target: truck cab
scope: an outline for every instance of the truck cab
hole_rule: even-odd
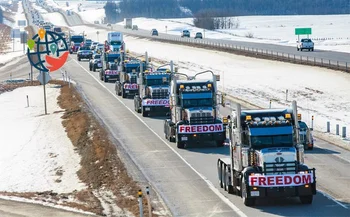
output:
[[[157,71],[153,72],[146,70],[140,79],[143,79],[139,86],[139,94],[135,96],[134,101],[135,109],[138,113],[142,113],[143,117],[148,116],[151,114],[158,114],[165,115],[170,112],[169,105],[169,101],[170,81],[171,77],[170,70],[166,72]]]
[[[307,150],[313,150],[314,145],[314,141],[313,137],[312,132],[313,129],[308,127],[306,123],[302,121],[299,121],[300,130],[299,135],[300,133],[300,138],[301,142],[304,146],[304,149]]]
[[[248,110],[241,110],[241,106],[238,104],[236,110],[232,115],[232,119],[229,124],[230,146],[230,157],[219,159],[217,163],[220,187],[224,188],[228,193],[235,194],[242,197],[243,201],[246,206],[253,206],[257,199],[274,197],[299,197],[302,204],[311,204],[316,191],[316,180],[315,169],[309,169],[304,162],[304,145],[300,143],[299,130],[299,123],[297,117],[297,108],[295,100],[292,108]]]
[[[102,52],[101,58],[102,66],[102,67],[99,74],[100,74],[100,80],[103,80],[104,82],[115,81],[119,81],[120,77],[120,69],[118,66],[122,58],[120,53],[110,52]]]
[[[140,68],[140,61],[138,60],[132,59],[134,60],[126,60],[120,64],[122,64],[122,70],[120,73],[120,80],[115,83],[115,89],[116,93],[118,96],[122,96],[124,98],[130,97],[134,98],[134,97],[138,92],[138,88],[137,79]],[[144,67],[145,69],[145,64]]]
[[[70,54],[75,53],[77,52],[81,45],[84,41],[84,36],[80,35],[72,35],[70,39],[71,45],[69,50]]]
[[[178,148],[185,148],[191,143],[199,143],[203,144],[206,142],[214,141],[218,147],[223,146],[226,139],[225,127],[217,115],[217,104],[216,99],[217,95],[216,82],[216,77],[211,70],[199,73],[193,77],[189,77],[184,74],[180,74],[188,77],[187,80],[178,80],[176,76],[179,73],[174,73],[172,77],[170,91],[170,99],[171,119],[165,120],[164,129],[165,137],[172,142],[176,142]],[[208,72],[212,73],[213,79],[206,80],[200,79],[196,79],[196,76]]]

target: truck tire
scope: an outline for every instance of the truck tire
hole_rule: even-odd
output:
[[[299,51],[299,48],[297,46],[297,51]]]
[[[144,117],[148,117],[148,112],[144,111],[142,111],[142,116]]]
[[[107,79],[104,75],[104,82],[107,83],[109,81],[108,78]]]
[[[307,196],[301,196],[299,197],[302,204],[312,204],[313,199],[313,195],[309,195]]]
[[[247,191],[246,193],[247,189],[246,191],[245,179],[243,178],[242,177],[241,184],[241,196],[243,200],[244,205],[248,206],[249,207],[254,206],[255,204],[255,200],[256,202],[255,198],[247,198]]]
[[[177,140],[176,142],[177,144],[177,148],[182,149],[186,148],[185,147],[185,143]]]
[[[229,182],[229,177],[228,175],[230,171],[228,171],[228,168],[225,164],[224,167],[224,176],[225,188],[224,186],[225,191],[226,191],[230,194],[234,194],[234,190],[232,185]]]
[[[92,68],[90,64],[89,67],[89,71],[92,71]]]
[[[314,51],[314,48],[312,48],[311,51]]]
[[[93,72],[96,72],[96,67],[93,66]]]
[[[123,89],[122,91],[122,95],[121,93],[122,97],[122,98],[126,98],[127,97],[125,92],[124,91]]]
[[[223,188],[223,184],[222,179],[223,181],[222,174],[222,168],[223,162],[222,164],[220,160],[218,160],[217,164],[218,176],[220,188]]]

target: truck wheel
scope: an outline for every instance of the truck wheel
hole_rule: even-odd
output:
[[[126,92],[125,94],[124,90],[122,90],[122,98],[126,98]]]
[[[78,61],[81,61],[81,58],[78,57]]]
[[[93,68],[93,72],[96,72],[96,68],[94,66]]]
[[[229,178],[228,173],[229,175],[228,167],[224,166],[224,171],[223,169],[224,175],[224,179],[223,179],[225,183],[224,189],[230,194],[233,194],[234,193],[233,188],[233,187],[229,182]]]
[[[299,51],[299,48],[297,48],[297,51]]]
[[[216,146],[219,147],[223,147],[224,146],[224,142],[226,141],[222,140],[218,140],[220,141],[216,141]]]
[[[100,80],[103,81],[103,77],[101,72],[100,75]]]
[[[244,205],[248,206],[251,207],[249,206],[254,206],[255,204],[255,198],[247,198],[247,192],[245,183],[244,178],[243,178],[241,182],[241,196],[243,200]]]
[[[170,136],[169,139],[170,142],[176,142],[176,139],[175,138]]]
[[[148,117],[148,112],[142,111],[142,116],[144,117]]]
[[[89,67],[89,71],[92,71],[92,68],[90,64]]]
[[[312,204],[313,199],[313,195],[308,195],[310,196],[301,196],[299,197],[302,204]]]
[[[222,164],[219,159],[217,163],[218,176],[220,188],[223,188],[223,184],[222,179],[223,181],[222,176]]]
[[[180,141],[177,141],[177,148],[182,149],[186,148],[185,147],[185,143]]]
[[[104,82],[107,83],[108,82],[108,78],[104,77]]]
[[[308,147],[308,150],[313,150],[314,146],[313,145],[310,147]]]
[[[314,51],[314,48],[312,48],[311,51]]]

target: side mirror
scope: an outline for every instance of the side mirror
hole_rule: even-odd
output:
[[[148,59],[148,62],[151,62],[152,60],[152,58],[150,56]]]
[[[309,128],[311,132],[312,130],[313,132],[313,128]]]
[[[175,72],[178,72],[178,67],[175,67]]]

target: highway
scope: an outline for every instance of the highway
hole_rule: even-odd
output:
[[[103,122],[113,137],[119,141],[122,148],[126,149],[131,158],[139,167],[167,204],[174,216],[218,216],[222,217],[229,216],[315,216],[349,216],[350,190],[349,182],[350,177],[346,172],[350,164],[350,152],[339,148],[320,140],[316,141],[314,151],[306,151],[306,163],[312,167],[316,167],[317,187],[338,200],[333,199],[319,192],[315,197],[313,205],[301,205],[298,199],[260,200],[255,208],[245,207],[239,197],[228,194],[218,187],[216,164],[218,158],[228,156],[228,147],[217,148],[213,147],[190,148],[185,150],[177,149],[175,143],[169,143],[164,139],[163,128],[163,118],[144,118],[133,110],[133,99],[123,99],[114,94],[114,84],[101,82],[98,77],[98,72],[88,72],[88,62],[77,62],[75,55],[71,55],[63,70],[69,71],[73,80],[77,82],[79,89],[84,95],[92,110]],[[24,64],[16,64],[16,67],[11,66],[3,68],[0,73],[0,79],[9,78],[10,72],[14,78],[27,76],[29,69],[29,64],[20,59]],[[221,109],[221,114],[228,115],[229,109]],[[139,30],[140,33],[149,35],[148,31]],[[54,76],[61,77],[57,71]],[[117,27],[112,28],[118,31]]]

